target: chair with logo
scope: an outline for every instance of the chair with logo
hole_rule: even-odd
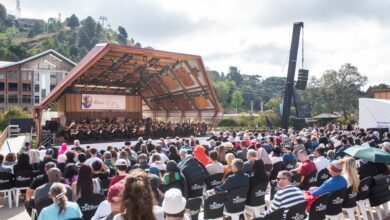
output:
[[[301,185],[300,184],[300,189],[303,190],[307,190],[311,187],[316,185],[317,180],[316,177],[317,171],[315,170],[316,171],[312,171],[311,173],[304,177],[304,179]]]
[[[284,161],[284,166],[286,170],[290,170],[295,168],[297,161],[295,160],[287,160],[289,161]]]
[[[292,185],[298,187],[299,187],[302,175],[301,173],[295,173],[292,175],[291,184]]]
[[[263,220],[270,220],[283,219],[284,210],[286,209],[283,208],[282,208],[275,210],[276,211],[270,213],[266,215],[262,218],[259,219]]]
[[[8,172],[0,172],[0,193],[3,193],[4,197],[8,199],[8,202],[9,208],[12,208],[12,195],[14,183],[13,184],[14,179],[14,175],[12,173]]]
[[[207,189],[209,190],[215,188],[217,186],[221,185],[222,183],[223,173],[218,173],[216,174],[211,175],[208,177],[207,184]]]
[[[357,207],[356,198],[357,200],[357,192],[353,192],[353,190],[351,186],[347,189],[347,192],[346,192],[342,206],[342,210],[347,212],[349,220],[350,219],[355,219],[354,211],[355,209],[356,208],[358,216],[360,216],[359,210]]]
[[[32,182],[35,174],[34,174],[33,170],[19,170],[21,171],[16,171],[14,174],[14,180],[15,178],[14,185],[14,189],[13,187],[15,202],[15,206],[18,207],[19,201],[19,196],[21,192],[27,190]]]
[[[197,220],[199,215],[200,209],[201,203],[202,205],[202,198],[193,198],[188,200],[187,199],[186,208],[190,215],[192,220]]]
[[[347,191],[346,187],[333,193],[329,196],[326,213],[326,218],[328,218],[332,220],[336,220],[340,218],[337,217],[342,213],[342,204],[344,200],[345,195]]]
[[[188,183],[188,197],[191,198],[201,197],[203,194],[203,189],[205,184],[204,180],[200,180],[192,183]]]
[[[284,169],[284,162],[282,161],[278,161],[280,162],[275,163],[272,165],[273,167],[272,171],[271,171],[269,179],[271,180],[275,180],[277,176],[277,175],[279,172],[280,171]]]
[[[245,205],[247,197],[247,194],[249,189],[246,187],[242,187],[244,188],[235,189],[230,191],[227,196],[225,202],[225,208],[224,213],[223,213],[225,217],[229,217],[233,220],[238,220],[240,217],[240,215],[243,215],[245,220],[246,219],[245,210]]]
[[[204,220],[209,219],[223,219],[224,204],[226,197],[226,192],[220,192],[213,195],[205,197],[204,202],[203,209],[204,207],[203,218]]]
[[[369,176],[360,181],[358,195],[357,193],[357,198],[356,202],[360,210],[360,214],[361,213],[364,220],[368,220],[367,211],[371,212],[370,213],[371,219],[374,219],[372,209],[369,200],[370,190],[370,186],[372,181],[372,177],[370,176]]]
[[[314,220],[325,219],[325,217],[327,206],[328,201],[330,194],[331,193],[326,193],[320,196],[315,199],[310,207],[309,214],[309,220]]]
[[[264,211],[266,206],[265,199],[266,192],[268,184],[268,181],[259,184],[250,189],[247,197],[246,204],[245,208],[247,213],[251,215],[254,219],[260,215],[260,210]]]
[[[306,211],[306,207],[307,201],[300,203],[293,206],[289,208],[286,217],[286,219],[305,220],[307,216]]]
[[[324,169],[323,169],[318,173],[317,178],[316,186],[318,186],[318,187],[322,185],[326,180],[330,178],[329,170],[326,168]]]
[[[94,215],[100,203],[105,200],[105,199],[104,195],[100,194],[90,194],[90,195],[83,197],[82,197],[77,200],[77,204],[78,204],[81,210],[83,215],[83,219],[91,219]]]

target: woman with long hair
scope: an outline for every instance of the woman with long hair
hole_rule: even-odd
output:
[[[169,151],[168,156],[169,160],[173,160],[177,163],[179,163],[181,159],[180,160],[180,156],[177,149],[175,145],[171,145],[169,148]]]
[[[79,170],[77,182],[72,183],[72,195],[73,201],[78,201],[76,200],[80,198],[91,194],[97,194],[101,193],[102,189],[99,181],[98,178],[93,178],[92,168],[88,165],[82,165]]]
[[[166,166],[162,160],[161,162],[161,158],[159,154],[157,153],[156,153],[151,156],[151,161],[149,165],[151,167],[156,167],[161,171],[165,172],[166,170]]]
[[[267,172],[266,173],[264,164],[262,160],[255,160],[253,163],[252,170],[253,168],[253,175],[250,179],[250,188],[251,188],[263,182],[268,182],[269,180],[269,178]]]
[[[78,171],[77,167],[74,163],[70,163],[66,165],[65,168],[63,178],[64,176],[64,183],[70,186],[75,182],[77,182],[78,176]]]
[[[347,181],[348,187],[352,187],[352,191],[354,192],[358,192],[359,185],[360,183],[359,177],[357,172],[356,161],[353,157],[345,157],[339,161],[344,164],[343,167],[342,175]]]
[[[149,179],[147,174],[143,170],[139,169],[135,169],[130,171],[129,175],[125,178],[125,185],[122,197],[121,214],[116,215],[113,220],[156,220],[153,210],[153,198],[152,191]]]
[[[224,165],[227,165],[226,158],[225,159],[226,153],[226,149],[224,145],[220,145],[220,147],[219,145],[217,149],[218,155],[218,162],[219,162]]]
[[[81,218],[82,217],[82,213],[77,203],[73,202],[69,202],[66,195],[66,190],[65,186],[61,183],[54,183],[50,188],[49,194],[54,203],[44,208],[43,208],[38,217],[38,220],[49,220],[56,219],[61,220]]]
[[[232,173],[232,163],[234,158],[235,160],[235,158],[234,154],[230,153],[228,153],[228,155],[227,153],[225,157],[226,159],[227,165],[224,166],[224,171],[223,180],[229,175]]]
[[[18,159],[16,163],[13,168],[13,173],[18,172],[16,171],[27,170],[33,170],[33,168],[31,164],[30,163],[30,159],[28,154],[26,153],[21,153],[20,155],[19,153]]]

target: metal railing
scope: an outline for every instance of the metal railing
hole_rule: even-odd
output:
[[[8,137],[9,135],[9,126],[7,126],[4,130],[0,136],[0,147],[2,146]]]
[[[39,146],[43,146],[48,147],[54,145],[55,137],[56,136],[54,132],[53,134],[49,133],[51,134],[46,136],[48,137],[45,137],[39,145]]]

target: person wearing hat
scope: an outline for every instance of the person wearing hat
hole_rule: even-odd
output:
[[[45,166],[48,162],[52,162],[56,164],[57,166],[57,159],[56,161],[53,157],[54,153],[53,149],[50,148],[46,150],[45,156],[44,160],[41,161],[39,165],[40,174],[44,174],[46,173],[45,170]]]
[[[124,159],[118,159],[115,163],[117,175],[113,177],[112,178],[110,182],[109,187],[117,183],[126,177],[127,173],[126,173],[128,165],[126,160]]]
[[[175,161],[171,160],[167,162],[167,168],[165,173],[162,179],[165,185],[164,187],[166,191],[167,190],[173,188],[177,188],[181,190],[182,191],[184,196],[187,197],[187,185],[185,177],[182,175],[180,170]]]
[[[107,219],[105,220],[112,219],[116,214],[120,213],[120,208],[122,201],[122,197],[124,189],[124,185],[122,182],[118,182],[110,187],[108,191],[106,200],[100,203],[94,215],[90,220]]]
[[[330,163],[327,168],[328,169],[331,176],[331,178],[330,178],[323,183],[320,187],[311,187],[309,190],[313,196],[319,196],[326,193],[332,193],[344,188],[347,188],[347,182],[345,178],[341,175],[343,168],[343,164],[342,164],[337,160],[335,160]]]
[[[162,205],[162,209],[163,209],[166,216],[165,220],[190,220],[191,218],[185,208],[186,204],[186,200],[182,195],[181,191],[179,189],[173,188],[172,188],[165,193],[164,198]]]

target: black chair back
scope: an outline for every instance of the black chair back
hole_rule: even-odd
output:
[[[307,202],[306,201],[302,203],[300,203],[289,208],[286,217],[286,219],[303,220],[307,217],[306,212],[306,206]]]
[[[187,200],[186,206],[186,210],[187,208],[192,220],[197,220],[200,211],[200,207],[202,203],[202,199],[200,198],[194,198]]]
[[[359,190],[357,196],[357,201],[362,200],[368,199],[369,198],[370,190],[370,186],[372,182],[372,177],[370,176],[368,177],[367,177],[362,180],[361,181],[359,185]]]
[[[88,220],[90,220],[94,215],[100,203],[105,200],[105,199],[104,195],[100,194],[91,194],[85,197],[82,197],[77,200],[77,204],[78,204],[81,210],[83,215],[83,219]]]
[[[284,161],[284,166],[286,170],[290,170],[295,168],[297,161],[295,160],[291,160],[287,161]]]
[[[271,180],[273,181],[270,181],[271,188],[270,193],[270,198],[271,200],[275,197],[274,196],[276,193],[280,188],[281,187],[277,186],[277,184],[276,180]]]
[[[110,172],[109,176],[112,177],[116,175],[116,169],[112,168],[110,168]]]
[[[268,181],[267,181],[265,182],[264,182],[254,186],[253,188],[249,189],[249,195],[247,196],[246,205],[253,206],[260,206],[265,204],[265,200],[266,190],[268,185]]]
[[[21,171],[16,171],[14,175],[15,180],[14,185],[16,187],[29,187],[33,180],[34,175],[33,170],[19,170]]]
[[[292,184],[294,186],[299,187],[302,175],[301,173],[296,173],[292,175],[291,185]]]
[[[352,187],[351,185],[347,190],[346,192],[342,206],[342,208],[352,208],[356,206],[357,194],[357,192],[353,192]]]
[[[271,172],[273,168],[273,165],[271,164],[266,164],[265,163],[264,168],[266,172]]]
[[[8,190],[12,188],[13,188],[14,184],[14,175],[12,173],[8,172],[0,172],[0,190]]]
[[[309,220],[318,220],[325,219],[325,217],[327,206],[328,201],[330,194],[331,193],[326,193],[316,198],[312,204],[310,208],[309,215]]]
[[[247,186],[243,188],[235,189],[236,190],[231,190],[228,194],[226,198],[225,204],[226,210],[229,213],[236,213],[241,212],[245,210],[245,206],[248,190]]]
[[[37,203],[35,204],[36,208],[35,206],[37,212],[37,216],[39,216],[39,215],[43,208],[44,208],[52,204],[53,204],[53,200],[50,198],[46,198],[48,199],[41,200]]]
[[[304,177],[304,179],[301,185],[300,186],[301,189],[304,190],[308,190],[310,187],[315,186],[317,181],[316,178],[317,171],[315,170],[311,172],[311,173]]]
[[[265,220],[270,220],[283,219],[283,215],[285,210],[284,208],[282,208],[275,210],[276,211],[269,213],[271,214],[266,215],[262,218],[260,219]]]
[[[277,176],[278,172],[284,169],[284,163],[285,162],[281,161],[279,162],[278,162],[274,164],[273,163],[273,168],[270,174],[270,178],[268,179],[272,180],[275,180]]]
[[[226,194],[225,192],[220,192],[205,198],[204,205],[204,219],[217,219],[223,217],[224,205]]]
[[[222,184],[223,173],[216,173],[218,174],[214,174],[208,177],[207,184],[207,189],[213,189],[213,188]]]
[[[112,178],[110,177],[111,178],[104,179],[100,179],[100,182],[102,190],[105,196],[107,196],[108,191],[109,189],[109,185]]]
[[[331,194],[328,200],[326,215],[330,215],[332,216],[337,215],[342,212],[342,204],[344,200],[345,195],[347,190],[346,188],[342,189],[341,189]]]
[[[324,169],[323,169],[318,173],[317,177],[317,181],[316,186],[321,186],[326,180],[330,178],[329,170],[326,168]]]
[[[201,197],[203,194],[203,189],[205,182],[204,180],[199,180],[199,181],[192,183],[188,183],[188,197],[190,198]]]

